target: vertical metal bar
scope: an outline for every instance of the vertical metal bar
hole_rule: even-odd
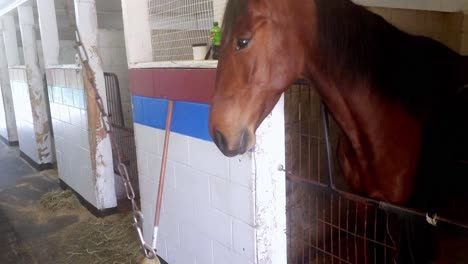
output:
[[[316,244],[315,256],[316,264],[318,264],[318,256],[319,242],[318,238],[319,222],[319,218],[318,213],[319,215],[318,199],[318,195],[319,194],[315,193],[315,223],[316,227],[315,229],[317,234],[315,236],[315,246]]]
[[[342,259],[341,239],[341,211],[342,213],[341,207],[342,199],[341,195],[339,195],[338,206],[338,255],[340,260],[339,263],[341,264],[343,257]]]
[[[311,225],[308,225],[308,237],[309,253],[308,251],[309,261],[308,261],[310,264],[310,258],[313,256],[312,251],[316,251],[315,250],[313,247],[313,233],[312,235],[313,227],[313,208],[312,210],[313,204],[311,203],[315,202],[313,200],[312,193],[311,193],[307,195],[307,201],[308,199],[307,206],[307,216],[312,216],[311,219]]]
[[[378,236],[377,235],[377,222],[379,211],[377,210],[375,210],[374,217],[374,241],[377,241]],[[377,246],[374,242],[374,263],[377,263]],[[386,246],[385,244],[384,246]]]
[[[288,251],[286,252],[292,252],[292,237],[293,237],[292,233],[291,214],[289,208],[287,208],[287,221],[288,231],[289,229],[287,236],[288,244],[287,249],[288,247]],[[291,254],[288,253],[288,263],[290,260]]]
[[[308,155],[308,178],[314,178],[313,175],[313,169],[311,163],[311,146],[312,148],[311,139],[311,124],[312,120],[311,119],[311,115],[309,115],[309,117],[307,121],[308,131],[307,137],[308,141],[307,155]],[[307,89],[308,93],[309,107],[312,103],[311,96],[311,89]]]
[[[302,264],[305,264],[305,245],[303,237],[303,233],[305,232],[301,232],[300,235],[300,241],[301,241],[300,245],[302,249],[302,254],[301,258],[302,260]]]
[[[298,120],[299,118],[298,125],[298,135],[299,139],[298,152],[299,168],[299,171],[300,177],[304,177],[304,175],[302,175],[302,102],[299,102],[299,106],[298,104],[299,109],[299,113]],[[302,92],[303,91],[299,90],[299,98],[302,98]]]
[[[349,246],[349,234],[348,236],[349,228],[349,224],[350,204],[350,200],[348,199],[346,199],[346,218],[346,231],[348,231],[344,234],[346,234],[346,247],[347,261],[351,260],[350,259]]]
[[[355,216],[354,233],[354,239],[355,259],[355,263],[358,263],[358,250],[357,243],[358,225],[358,214],[359,212],[358,205],[355,201]]]
[[[333,211],[333,206],[334,196],[332,193],[330,196],[330,229],[331,247],[330,252],[332,257],[331,258],[331,263],[333,264],[334,262],[334,256],[335,258],[334,251],[334,246],[333,229],[334,222]]]
[[[326,214],[325,209],[326,208],[325,203],[325,193],[323,192],[321,192],[322,199],[321,200],[321,219],[320,219],[322,224],[321,225],[322,243],[322,248],[323,252],[326,252],[326,247],[327,243],[326,236],[326,229],[325,218]],[[325,262],[325,258],[323,257],[321,259],[324,264]],[[323,256],[323,254],[321,255]]]
[[[383,233],[384,237],[384,247],[383,245],[384,253],[384,264],[388,263],[387,262],[387,232],[385,232]],[[387,222],[388,220],[388,216],[386,213],[384,216],[385,223],[389,223]]]
[[[333,162],[332,153],[329,135],[329,121],[327,108],[323,102],[321,102],[321,107],[320,107],[323,125],[324,138],[325,142],[327,159],[328,171],[329,183],[329,185],[333,190],[335,186],[334,183],[334,179]]]
[[[321,146],[323,139],[321,134],[318,135],[320,136],[316,139],[317,141],[317,150],[316,154],[317,154],[316,160],[317,168],[317,173],[318,177],[317,182],[322,183],[321,171],[322,167],[321,160],[322,152],[321,154],[322,148],[322,146]],[[319,132],[322,133],[324,133],[323,132]],[[321,130],[323,131],[323,129]]]
[[[368,263],[367,246],[367,239],[368,241],[367,232],[367,218],[368,210],[368,206],[366,203],[364,210],[364,239],[363,244],[364,250],[363,248],[364,254],[364,263],[366,264]]]

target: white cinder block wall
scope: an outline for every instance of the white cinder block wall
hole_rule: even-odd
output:
[[[95,182],[92,173],[88,123],[87,115],[86,97],[82,82],[81,68],[70,66],[59,66],[47,69],[48,90],[56,150],[57,165],[60,179],[75,191],[79,193],[84,199],[97,208],[100,208],[97,201]]]
[[[99,47],[103,65],[104,72],[114,73],[118,76],[120,89],[121,100],[124,118],[126,127],[132,127],[133,123],[132,112],[131,97],[128,85],[128,69],[125,46],[124,33],[122,30],[108,29],[99,29]]]
[[[20,151],[24,153],[36,163],[41,164],[42,162],[39,158],[33,122],[33,117],[29,92],[29,87],[27,79],[25,66],[16,66],[14,67],[9,67],[9,72],[16,119],[18,138]]]
[[[286,263],[286,251],[285,174],[277,169],[284,161],[284,132],[283,101],[275,109],[274,114],[268,117],[258,132],[258,144],[255,151],[240,157],[228,158],[222,155],[213,142],[177,133],[171,131],[161,218],[157,246],[158,254],[170,264],[213,264]],[[165,131],[145,124],[144,117],[155,116],[159,120],[164,113],[144,110],[146,103],[149,109],[160,100],[134,98],[134,106],[136,114],[134,125],[137,151],[142,211],[145,217],[144,228],[145,239],[150,245],[152,240],[156,201]],[[174,122],[179,126],[189,120],[180,120],[179,114],[185,103],[181,102],[175,106]],[[201,118],[207,118],[202,113]]]
[[[226,261],[231,258],[232,263],[254,263],[255,247],[254,193],[251,160],[251,155],[230,159],[223,157],[213,143],[175,133],[171,133],[160,229],[160,233],[157,246],[159,255],[170,263],[231,263]],[[149,195],[142,194],[141,204],[145,218],[144,232],[146,241],[151,241],[152,235],[162,150],[164,142],[164,131],[135,123],[135,135],[137,146],[137,150],[140,185],[140,191]]]

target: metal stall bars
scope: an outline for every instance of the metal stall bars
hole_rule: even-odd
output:
[[[126,166],[129,177],[135,193],[137,194],[138,178],[137,164],[135,142],[133,130],[128,128],[124,127],[124,122],[122,106],[121,102],[120,89],[117,75],[110,73],[104,73],[105,80],[109,121],[111,125],[112,135],[115,141],[120,148],[120,154],[118,149],[114,149],[117,146],[113,146],[114,169],[117,174],[121,176],[121,166],[119,163],[119,153],[121,158]],[[162,161],[158,187],[156,208],[154,222],[154,230],[153,235],[152,248],[156,250],[156,245],[158,237],[158,230],[160,219],[164,186],[165,173],[167,161],[167,156],[169,145],[170,132],[174,102],[169,100],[168,106],[168,110],[166,122],[166,127],[163,151]]]
[[[316,93],[304,82],[299,82],[287,92],[285,103],[287,159],[286,170],[287,174],[288,202],[287,214],[288,226],[288,263],[394,263],[397,252],[397,242],[399,238],[399,215],[410,215],[425,218],[428,224],[454,228],[467,231],[468,225],[436,215],[430,215],[426,213],[353,194],[347,189],[343,178],[336,169],[337,165],[332,157],[332,153],[335,149],[339,130],[335,124],[331,122],[331,128],[327,110]]]
[[[137,196],[139,196],[139,190],[137,162],[135,141],[133,129],[125,127],[121,97],[118,76],[113,73],[104,73],[106,90],[108,111],[109,119],[115,142],[121,147],[122,159],[127,168],[131,183]],[[114,172],[120,176],[118,160],[118,151],[113,147]]]
[[[322,122],[320,107],[321,103],[320,98],[306,82],[297,82],[286,94],[285,101],[287,193],[288,251],[288,263],[392,263],[396,254],[396,247],[398,224],[396,215],[389,214],[372,204],[337,193],[330,189],[331,179],[327,166],[326,143]],[[338,130],[335,126],[330,137],[330,142],[336,143]],[[335,185],[343,186],[343,180],[339,175],[335,179]],[[386,229],[378,229],[378,225],[384,225]]]
[[[125,127],[124,117],[123,112],[122,102],[118,77],[116,74],[112,73],[104,72],[106,91],[107,99],[107,103],[110,119],[111,125],[118,127]]]

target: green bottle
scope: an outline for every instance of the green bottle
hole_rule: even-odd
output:
[[[219,26],[219,23],[215,21],[213,24],[213,26],[210,31],[210,41],[212,48],[212,56],[211,54],[212,59],[217,60],[219,56],[219,51],[221,43],[221,30]]]
[[[213,26],[210,31],[210,41],[213,46],[220,46],[221,44],[221,30],[219,26],[219,23],[215,21],[213,24]]]

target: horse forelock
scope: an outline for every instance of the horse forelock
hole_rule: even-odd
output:
[[[226,7],[222,25],[222,41],[223,45],[228,42],[232,37],[236,24],[239,18],[247,13],[248,0],[228,0]]]

